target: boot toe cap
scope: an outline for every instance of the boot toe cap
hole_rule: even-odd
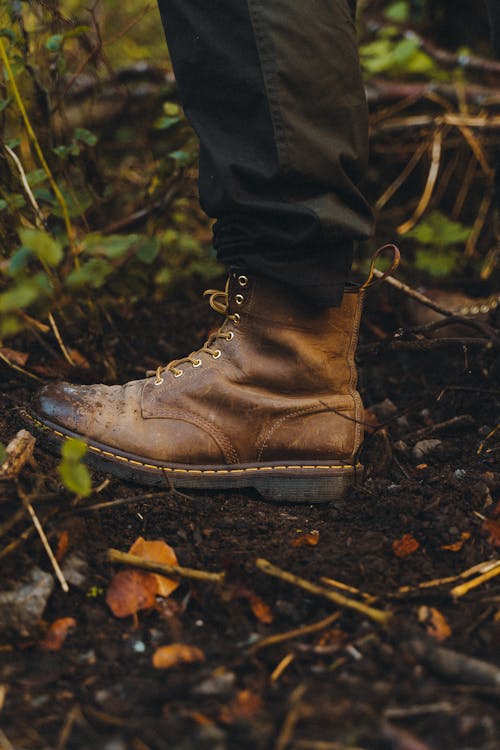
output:
[[[34,410],[41,419],[49,421],[76,432],[86,432],[85,408],[86,394],[87,388],[62,382],[49,384],[43,387],[34,398]]]

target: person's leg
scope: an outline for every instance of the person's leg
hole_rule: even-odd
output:
[[[371,213],[357,186],[366,164],[368,132],[366,103],[359,65],[352,5],[346,0],[232,0],[158,0],[183,107],[200,140],[200,200],[207,213],[216,219],[213,242],[224,265],[242,267],[295,285],[320,304],[338,304],[350,268],[354,241],[370,235]]]
[[[367,121],[350,7],[347,0],[221,0],[209,5],[205,0],[161,0],[174,64],[186,113],[201,137],[201,198],[207,211],[218,219],[214,236],[220,257],[231,268],[225,292],[211,292],[210,305],[225,316],[220,329],[197,351],[158,369],[155,376],[121,386],[50,385],[40,392],[34,420],[55,443],[76,436],[87,439],[90,457],[108,462],[109,470],[140,480],[211,489],[253,486],[268,499],[310,502],[340,499],[354,479],[362,436],[363,408],[356,387],[355,354],[363,293],[351,285],[344,288],[354,239],[368,234],[372,217],[356,185],[366,157]]]

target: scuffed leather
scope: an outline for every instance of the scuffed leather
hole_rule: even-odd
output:
[[[352,460],[362,440],[362,404],[356,389],[356,371],[354,362],[362,300],[360,292],[346,293],[340,308],[316,308],[301,299],[289,288],[263,278],[250,278],[245,288],[240,286],[237,274],[231,274],[228,297],[228,313],[241,315],[239,325],[227,318],[221,330],[234,332],[232,340],[217,339],[211,347],[222,351],[218,360],[205,352],[198,353],[203,365],[195,368],[188,361],[177,366],[184,374],[177,378],[169,371],[163,371],[163,382],[158,385],[154,378],[130,382],[123,386],[52,384],[42,389],[38,399],[38,414],[84,437],[118,450],[154,460],[191,465],[254,463],[263,461]]]

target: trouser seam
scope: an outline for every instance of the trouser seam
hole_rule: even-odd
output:
[[[272,43],[264,30],[263,24],[257,8],[259,4],[256,0],[247,0],[249,15],[254,32],[260,67],[264,86],[266,90],[271,120],[274,132],[279,165],[284,170],[291,171],[291,163],[290,152],[286,130],[286,125],[281,110],[277,88],[272,76],[273,59],[269,48]]]

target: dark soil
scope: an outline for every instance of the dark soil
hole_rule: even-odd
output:
[[[66,594],[56,587],[31,637],[5,633],[0,638],[0,747],[30,750],[120,750],[263,749],[289,750],[497,750],[500,745],[500,577],[491,579],[456,601],[449,593],[454,583],[398,594],[398,588],[458,574],[474,565],[497,558],[500,537],[487,532],[484,519],[499,513],[500,490],[499,433],[488,436],[498,422],[500,387],[494,349],[456,344],[429,352],[377,353],[361,348],[361,387],[367,406],[390,399],[396,407],[376,410],[381,426],[367,438],[364,451],[365,478],[340,507],[264,504],[254,493],[184,496],[169,488],[153,491],[94,474],[94,494],[78,502],[58,483],[56,460],[37,443],[34,464],[25,468],[18,481],[22,491],[29,494],[54,549],[66,531],[69,541],[66,559],[75,553],[87,563],[84,581]],[[91,370],[60,374],[82,380],[137,377],[153,364],[191,350],[209,328],[205,304],[177,302],[150,306],[138,320],[117,311],[101,335],[69,328],[64,335],[92,364]],[[126,551],[138,536],[165,540],[175,549],[180,565],[211,571],[225,570],[227,585],[184,581],[172,596],[134,618],[116,619],[105,602],[105,593],[117,568],[106,561],[109,546]],[[252,648],[259,639],[314,623],[335,612],[334,603],[256,570],[255,560],[260,557],[318,584],[325,575],[378,598],[371,606],[395,612],[387,630],[353,610],[339,610],[339,620],[319,632],[260,649]],[[31,522],[25,517],[0,537],[0,554],[13,542],[19,545],[0,558],[0,583],[10,589],[35,566],[53,572],[36,533],[20,541]],[[5,368],[0,399],[0,439],[6,444],[15,434],[19,407],[29,399],[29,388]],[[152,667],[152,655],[159,646],[178,642],[194,645],[204,652],[205,661],[161,671]],[[373,297],[363,344],[373,341],[373,331],[394,330],[400,301]],[[58,652],[46,651],[40,645],[50,622],[72,616],[77,623]],[[15,483],[0,485],[0,528],[20,507]],[[57,378],[59,367],[49,353],[24,340],[33,351],[29,365],[44,365]],[[432,608],[443,616],[451,632],[442,642],[429,631]],[[441,444],[422,459],[411,452],[418,439],[441,439]],[[392,545],[409,534],[419,547],[399,558]],[[435,425],[464,414],[468,417],[436,431]],[[317,546],[296,542],[314,530]],[[124,503],[95,510],[91,506],[122,499]],[[482,660],[481,667],[458,655]]]

